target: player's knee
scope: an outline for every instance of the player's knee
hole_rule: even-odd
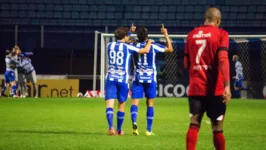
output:
[[[126,111],[125,110],[125,102],[119,102],[118,105],[118,110],[122,112]]]
[[[139,104],[139,99],[133,99],[131,104],[134,105],[138,106]]]
[[[108,99],[110,100],[106,100],[106,108],[113,108],[114,106],[114,99]]]
[[[202,120],[203,114],[198,114],[194,115],[190,114],[190,123],[193,124],[199,124],[200,125]]]
[[[223,129],[223,121],[212,121],[212,128],[214,132],[218,131],[222,131]]]
[[[147,107],[153,107],[154,105],[154,100],[152,99],[147,99],[146,102]]]
[[[16,86],[16,81],[12,81],[14,82],[11,82],[11,86]]]

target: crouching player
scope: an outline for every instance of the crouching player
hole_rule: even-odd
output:
[[[133,129],[133,135],[139,135],[137,123],[138,107],[139,103],[139,99],[143,98],[144,94],[147,99],[146,101],[147,109],[146,118],[147,116],[147,124],[146,135],[149,136],[154,135],[152,131],[152,126],[154,114],[154,99],[156,96],[156,89],[157,85],[156,80],[157,76],[156,65],[155,57],[156,53],[173,52],[173,49],[172,44],[168,35],[168,32],[166,28],[162,25],[161,31],[164,36],[165,36],[166,40],[166,46],[161,45],[157,44],[152,44],[149,53],[147,54],[140,55],[136,53],[134,53],[134,57],[135,71],[134,80],[132,86],[132,103],[130,111],[131,111],[131,117]],[[137,32],[138,42],[134,44],[137,48],[141,48],[145,47],[148,37],[148,30],[145,28],[139,28]]]
[[[105,87],[106,112],[107,122],[108,120],[109,130],[108,135],[112,135],[116,134],[119,135],[123,135],[122,126],[125,114],[125,110],[124,109],[126,100],[127,100],[129,88],[128,87],[129,71],[131,56],[132,52],[136,52],[142,54],[148,53],[150,49],[152,41],[150,39],[144,48],[137,48],[133,46],[124,43],[129,41],[129,29],[124,27],[119,27],[115,32],[115,37],[117,41],[108,43],[107,47],[108,59],[108,69]],[[116,132],[113,127],[113,114],[114,100],[118,99],[117,125]]]

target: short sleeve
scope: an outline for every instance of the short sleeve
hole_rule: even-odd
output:
[[[220,45],[218,49],[219,51],[223,50],[228,51],[229,47],[229,39],[228,32],[227,32],[223,30],[221,30],[221,38]]]
[[[153,49],[155,52],[156,53],[164,53],[165,52],[165,48],[167,48],[163,45],[159,44],[152,44]]]

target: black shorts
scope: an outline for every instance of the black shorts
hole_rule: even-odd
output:
[[[226,105],[227,104],[223,103],[223,97],[221,96],[190,96],[189,99],[189,104],[190,114],[194,115],[197,114],[203,114],[206,112],[208,117],[214,122],[217,121],[221,121],[225,118],[224,117],[226,110]]]

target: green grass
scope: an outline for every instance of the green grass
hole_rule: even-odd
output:
[[[121,149],[150,150],[154,149],[159,150],[185,150],[185,137],[189,122],[187,99],[169,98],[160,98],[156,99],[154,128],[153,129],[157,136],[152,137],[148,137],[144,136],[146,124],[145,116],[146,112],[145,102],[141,101],[139,112],[138,125],[139,123],[140,136],[136,137],[131,135],[131,123],[128,102],[125,121],[123,127],[125,134],[124,136],[107,136],[107,123],[105,117],[105,103],[103,99],[62,99],[58,98],[52,99],[1,99],[0,100],[0,149],[8,150],[9,149],[37,150],[58,149],[97,149],[110,150]],[[232,100],[228,106],[225,121],[224,129],[227,142],[227,150],[264,150],[266,147],[266,101],[258,100]],[[206,117],[203,121],[196,150],[213,150],[212,137],[210,126]]]

